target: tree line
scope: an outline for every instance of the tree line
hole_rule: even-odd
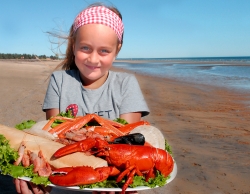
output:
[[[53,60],[58,59],[60,58],[56,55],[54,56],[38,55],[40,56],[36,55],[32,54],[33,55],[29,54],[19,54],[13,53],[15,54],[7,53],[0,53],[0,59],[47,59],[49,58]]]

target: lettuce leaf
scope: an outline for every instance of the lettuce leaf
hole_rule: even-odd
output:
[[[165,149],[173,158],[173,153],[172,148],[168,143],[166,139],[165,140]]]
[[[129,123],[124,119],[118,118],[113,120],[113,121],[120,123],[125,125]]]
[[[104,180],[104,181],[91,184],[83,185],[78,186],[81,188],[79,189],[90,188],[119,188],[119,186],[116,182],[115,180]]]
[[[156,173],[156,177],[154,178],[150,178],[147,183],[144,177],[135,175],[133,179],[133,183],[129,185],[129,187],[134,188],[140,186],[146,186],[152,188],[159,186],[160,187],[165,185],[167,180],[171,177],[170,176],[166,177],[164,177],[158,170]],[[125,182],[125,179],[123,179],[120,183],[116,183],[116,181],[111,179],[107,179],[109,180],[105,180],[102,182],[98,182],[93,184],[83,185],[80,186],[81,189],[88,188],[121,188]]]
[[[147,183],[147,186],[153,188],[157,186],[158,186],[160,187],[165,185],[167,180],[171,177],[170,176],[166,177],[164,177],[158,170],[156,173],[156,177],[154,178],[150,178]]]
[[[37,122],[33,120],[26,120],[28,121],[23,121],[22,123],[15,125],[15,128],[20,130],[32,128],[31,127]]]
[[[51,128],[53,128],[59,125],[65,121],[58,119],[57,119],[52,123]]]
[[[8,166],[8,165],[13,163],[18,157],[18,153],[14,149],[10,147],[9,142],[4,136],[0,134],[0,167],[2,170],[3,172],[3,167]]]
[[[155,178],[149,178],[148,182],[146,182],[145,177],[141,176],[134,176],[133,183],[129,185],[130,187],[134,188],[140,186],[147,186],[151,188],[156,188],[154,187],[158,186],[160,187],[165,185],[167,180],[171,177],[170,176],[166,177],[165,177],[158,171],[156,171],[156,175]]]
[[[50,185],[48,184],[52,184],[51,183],[48,178],[48,177],[39,176],[38,174],[34,175],[33,175],[31,179],[31,183],[32,182],[37,185],[41,185],[41,184],[45,186]]]
[[[72,115],[72,111],[70,110],[69,110],[65,112],[61,112],[56,116],[60,116],[70,118],[76,118]],[[65,121],[58,119],[57,119],[52,123],[51,128],[53,128],[59,125],[64,122],[65,122]],[[51,118],[53,118],[52,116]]]
[[[65,112],[61,112],[56,116],[59,116],[71,118],[75,118],[73,115],[71,110],[69,110]]]

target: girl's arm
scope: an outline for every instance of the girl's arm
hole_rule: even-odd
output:
[[[55,116],[59,114],[59,112],[60,114],[59,109],[55,109],[57,108],[53,109],[47,109],[46,112],[46,118],[47,120],[51,118],[53,116]]]
[[[133,112],[131,113],[121,114],[120,117],[121,118],[127,121],[128,123],[132,123],[137,122],[141,120],[141,112]]]

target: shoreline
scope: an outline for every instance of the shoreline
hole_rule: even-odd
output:
[[[140,60],[134,59],[129,60],[121,59],[117,59],[113,62],[118,63],[128,63],[132,64],[151,63],[156,63],[173,64],[210,64],[215,65],[213,64],[224,65],[235,65],[250,66],[250,61],[240,61],[242,62],[236,61],[238,62],[231,60],[233,61],[225,60],[199,60],[199,61],[191,59],[186,60],[188,59],[182,58],[184,59],[158,59],[160,60],[150,59],[151,60],[145,59]]]
[[[210,64],[215,65],[213,64],[224,65],[237,65],[250,66],[250,61],[237,61],[237,62],[233,60],[200,60],[198,61],[191,58],[169,59],[165,58],[167,59],[117,59],[113,62],[118,63],[129,63],[133,64],[150,63],[160,63],[171,64],[175,63],[180,64]],[[46,59],[42,60],[38,59],[0,59],[0,62],[24,62],[24,63],[29,62],[35,62],[54,63],[58,63],[58,64],[63,60],[54,60]]]
[[[183,194],[196,193],[249,193],[249,183],[250,164],[249,160],[250,154],[250,131],[249,127],[250,119],[250,107],[243,103],[250,100],[249,94],[238,93],[224,88],[197,84],[191,84],[172,79],[155,77],[136,73],[112,66],[112,70],[133,73],[137,78],[147,103],[150,109],[150,115],[142,118],[149,121],[152,125],[161,129],[169,144],[171,145],[178,170],[176,178],[169,184],[163,187],[151,190],[139,191],[140,194],[159,193]],[[0,88],[2,93],[2,97],[0,103],[0,107],[3,113],[0,118],[0,123],[12,127],[16,124],[29,119],[37,120],[45,120],[45,115],[42,111],[42,105],[47,86],[49,76],[58,63],[54,61],[23,62],[4,61],[0,59]],[[1,185],[0,191],[4,193],[6,187]],[[14,186],[12,182],[6,182],[6,184]]]

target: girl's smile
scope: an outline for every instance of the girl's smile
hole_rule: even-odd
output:
[[[86,65],[87,69],[88,67],[89,69],[94,71],[95,70],[99,69],[99,67],[92,66]]]

